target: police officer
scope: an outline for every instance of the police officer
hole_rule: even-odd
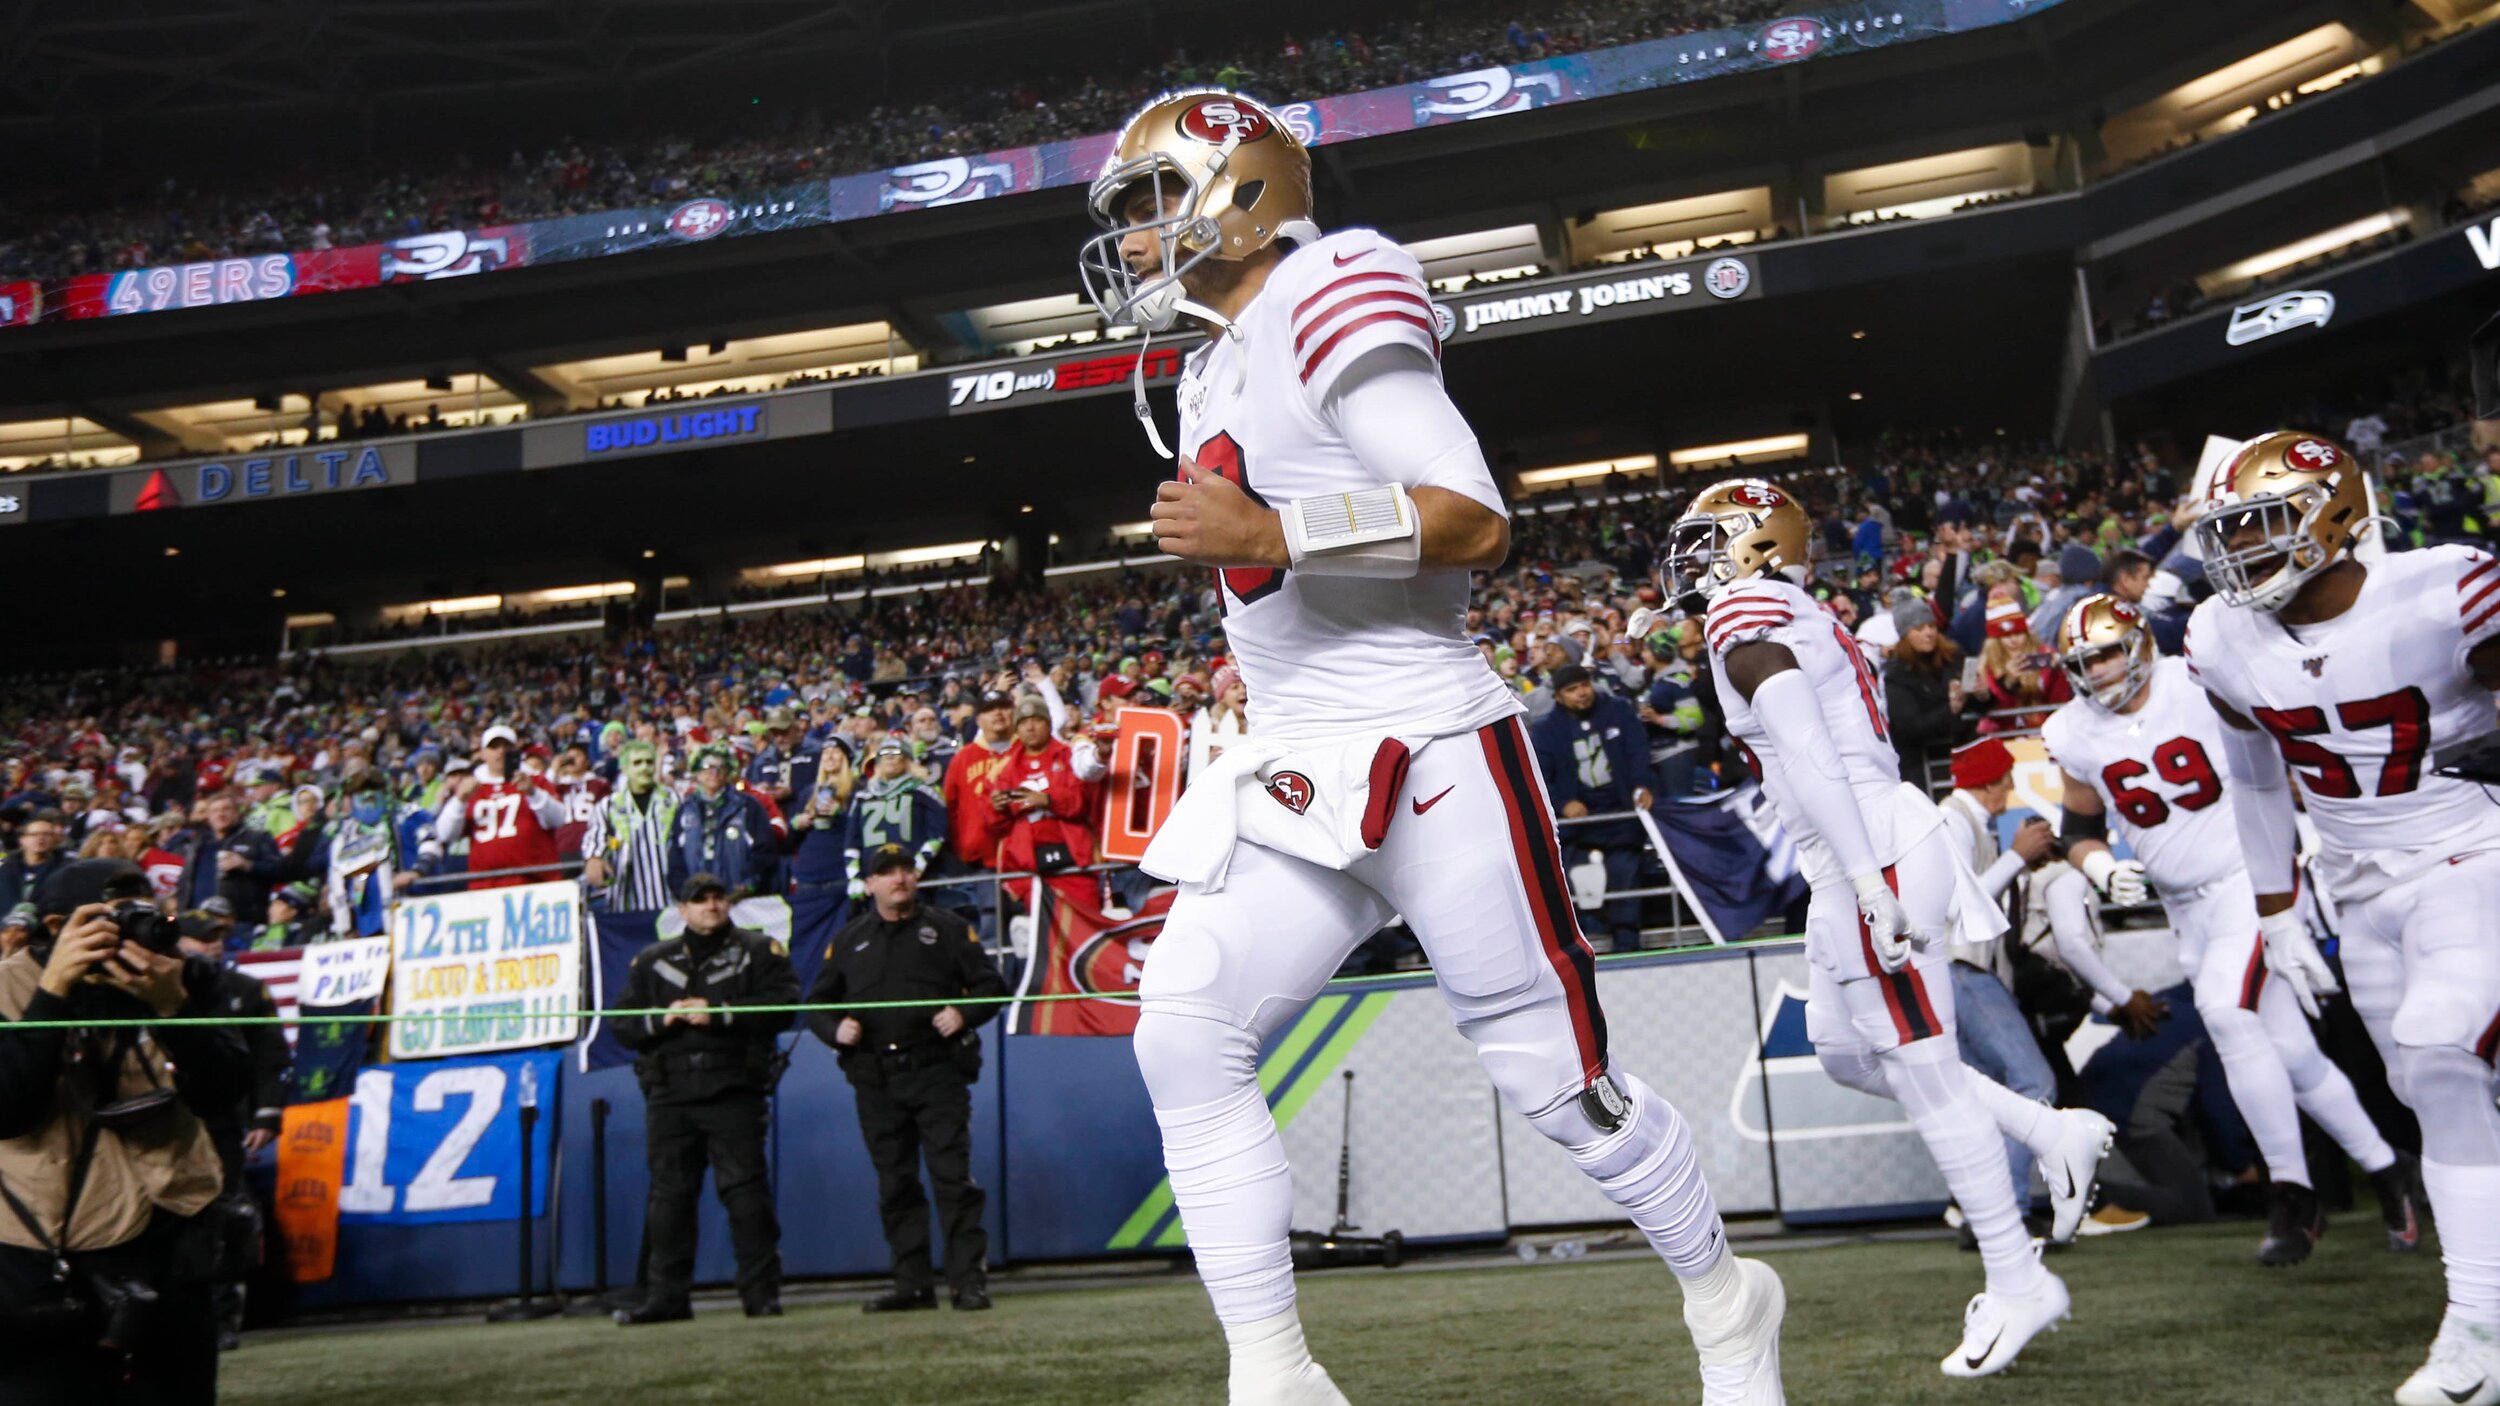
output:
[[[743,1013],[741,1007],[795,1005],[800,992],[786,952],[770,937],[729,923],[729,885],[712,874],[695,874],[679,890],[685,934],[637,953],[630,967],[624,1006],[663,1013],[611,1022],[618,1039],[637,1052],[636,1069],[646,1097],[646,1145],[650,1182],[646,1227],[649,1257],[649,1295],[640,1307],[615,1313],[620,1326],[679,1321],[692,1317],[689,1295],[696,1248],[697,1203],[705,1164],[711,1165],[736,1252],[737,1286],[748,1318],[780,1316],[779,1232],[765,1163],[768,1100],[784,1061],[774,1038],[793,1023],[791,1013]]]
[[[970,1088],[980,1069],[979,1026],[998,1010],[1006,984],[969,923],[953,913],[918,903],[915,857],[898,844],[878,846],[862,861],[871,908],[837,934],[807,1003],[832,1008],[809,1013],[809,1027],[834,1047],[853,1089],[861,1128],[879,1177],[880,1212],[893,1263],[895,1288],[863,1306],[870,1312],[935,1308],[927,1210],[918,1164],[924,1155],[945,1234],[946,1275],[957,1310],[987,1309],[983,1190],[971,1179]],[[942,999],[943,1005],[845,1011],[844,1004]]]

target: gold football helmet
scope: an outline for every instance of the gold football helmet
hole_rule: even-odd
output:
[[[1759,479],[1736,479],[1719,482],[1699,492],[1671,527],[1659,584],[1672,601],[1708,600],[1722,590],[1744,580],[1807,570],[1810,523],[1804,510],[1784,491]]]
[[[2289,602],[2304,583],[2344,555],[2372,514],[2359,462],[2326,437],[2279,430],[2249,442],[2218,470],[2194,529],[2209,579],[2228,604],[2274,611]],[[2253,525],[2263,538],[2235,549],[2230,543]]]
[[[1165,92],[1129,119],[1103,169],[1089,187],[1088,208],[1105,232],[1090,239],[1080,252],[1080,272],[1088,295],[1110,323],[1153,332],[1170,328],[1181,307],[1181,276],[1203,259],[1244,259],[1281,237],[1316,240],[1309,151],[1276,114],[1254,99],[1216,87]],[[1159,270],[1141,275],[1122,255],[1122,242],[1140,231],[1151,233],[1160,256]],[[1152,206],[1132,221],[1129,208],[1141,191],[1152,196]]]
[[[2141,609],[2110,593],[2097,593],[2078,601],[2066,614],[2057,629],[2055,644],[2058,660],[2078,694],[2109,712],[2122,712],[2148,684],[2157,658],[2156,644]]]

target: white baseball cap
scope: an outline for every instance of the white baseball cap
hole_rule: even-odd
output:
[[[486,729],[479,739],[480,748],[488,746],[499,740],[518,746],[517,733],[509,726],[498,724]]]

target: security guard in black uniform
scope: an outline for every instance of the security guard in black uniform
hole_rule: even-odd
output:
[[[795,1005],[799,995],[796,975],[781,944],[764,934],[730,925],[728,884],[714,875],[696,874],[678,892],[685,935],[638,952],[630,967],[624,1003],[630,1009],[664,1009],[664,1014],[610,1022],[619,1040],[639,1053],[635,1066],[646,1097],[646,1146],[651,1184],[645,1231],[649,1247],[649,1296],[639,1308],[615,1313],[621,1326],[690,1319],[689,1293],[695,1257],[698,1195],[707,1160],[729,1223],[737,1261],[737,1285],[747,1317],[780,1316],[779,1232],[766,1165],[767,1102],[785,1061],[774,1038],[793,1024],[791,1013],[745,1014],[740,1007]]]
[[[987,1309],[985,1193],[971,1178],[970,1089],[981,1067],[977,1028],[998,1010],[1007,988],[970,925],[951,912],[918,903],[916,866],[901,845],[883,845],[863,862],[871,908],[834,936],[807,1003],[836,1008],[809,1013],[809,1027],[834,1047],[853,1089],[861,1128],[879,1177],[881,1218],[892,1256],[895,1288],[864,1306],[868,1312],[935,1308],[927,1208],[917,1164],[924,1155],[945,1233],[946,1275],[957,1310]],[[943,999],[947,1006],[844,1011],[843,1004]]]

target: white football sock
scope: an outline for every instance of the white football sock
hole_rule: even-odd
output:
[[[1134,1040],[1161,1132],[1169,1181],[1199,1274],[1219,1321],[1227,1325],[1269,1323],[1281,1314],[1291,1318],[1295,1299],[1289,1238],[1293,1198],[1291,1174],[1270,1109],[1257,1085],[1255,1044],[1249,1033],[1222,1021],[1149,1009],[1140,1016]]]
[[[1924,1141],[1979,1242],[1990,1291],[2026,1295],[2037,1289],[2045,1274],[2015,1203],[2002,1137],[1995,1123],[1968,1092],[1974,1076],[1962,1063],[1950,1028],[1935,1037],[1911,1042],[1879,1055],[1891,1088]]]
[[[2480,1327],[2500,1328],[2500,1107],[2494,1107],[2497,1080],[2492,1067],[2464,1048],[2401,1046],[2398,1052],[2405,1089],[2418,1114],[2424,1141],[2422,1172],[2445,1264],[2451,1317]]]
[[[1608,1132],[1591,1120],[1576,1092],[1529,1117],[1530,1124],[1565,1148],[1573,1160],[1643,1233],[1679,1279],[1689,1279],[1717,1267],[1727,1255],[1722,1221],[1700,1169],[1689,1127],[1671,1104],[1642,1081],[1625,1073],[1609,1074],[1628,1107],[1622,1125]]]
[[[1282,1312],[1254,1322],[1223,1325],[1230,1354],[1230,1373],[1235,1379],[1255,1382],[1288,1378],[1313,1364],[1296,1308],[1289,1307]]]
[[[2202,1003],[2197,1007],[2224,1071],[2230,1094],[2252,1136],[2274,1182],[2311,1186],[2291,1079],[2258,1014],[2231,1003],[2209,1007]]]
[[[2309,1115],[2368,1172],[2377,1172],[2395,1163],[2396,1155],[2364,1108],[2348,1076],[2325,1055],[2280,975],[2270,976],[2260,1001],[2260,1017],[2290,1078],[2298,1108]]]
[[[2045,1158],[2056,1153],[2061,1129],[2055,1109],[2012,1091],[1980,1071],[1966,1067],[1964,1089],[2004,1135],[2030,1149],[2034,1155]]]

